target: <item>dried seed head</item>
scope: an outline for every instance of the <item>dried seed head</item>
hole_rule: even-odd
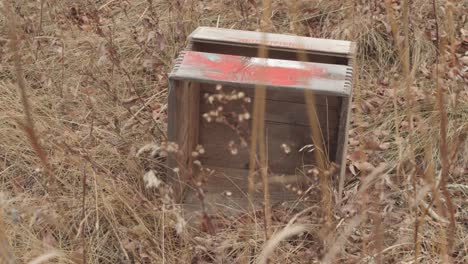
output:
[[[204,112],[203,117],[209,124],[212,120],[212,118],[209,113],[205,113]]]
[[[232,192],[228,191],[225,191],[224,194],[229,197],[232,196]]]
[[[177,221],[174,228],[175,228],[177,234],[180,235],[184,230],[186,225],[186,221],[179,215],[177,215]]]
[[[315,176],[318,176],[319,172],[320,171],[316,168],[313,168],[313,169],[308,170],[308,174],[309,173]]]
[[[251,98],[249,97],[245,97],[244,100],[244,102],[249,103],[251,103]]]
[[[169,142],[166,146],[166,151],[171,152],[177,152],[179,148],[177,143],[173,142]]]
[[[200,167],[202,166],[201,162],[198,160],[196,160],[192,162],[194,163],[194,164]]]
[[[245,93],[243,92],[239,92],[237,95],[239,99],[241,99],[245,97]]]
[[[214,100],[215,99],[213,95],[212,95],[208,97],[208,102],[211,104],[213,104]]]
[[[247,142],[244,140],[242,140],[240,145],[242,145],[240,146],[244,148],[247,147]]]
[[[222,89],[222,85],[218,84],[216,86],[216,90],[219,91]]]
[[[196,149],[198,152],[198,153],[203,154],[205,153],[205,150],[203,146],[202,145],[198,145],[197,144]]]
[[[162,181],[158,178],[156,176],[153,170],[149,170],[143,177],[143,179],[145,183],[145,187],[149,189],[150,188],[158,188],[162,183]]]
[[[193,151],[191,154],[192,157],[198,157],[199,155],[200,154],[196,151]]]
[[[173,168],[173,170],[175,173],[179,173],[180,169],[178,167],[174,167],[176,168]]]
[[[250,115],[247,111],[246,113],[242,113],[238,115],[238,118],[240,122],[245,121],[243,120],[248,120],[250,119]]]
[[[282,145],[281,143],[281,148],[285,154],[289,154],[291,153],[291,149],[290,146],[284,143]]]
[[[234,141],[230,141],[228,145],[230,153],[233,155],[237,155],[238,153],[238,149]]]

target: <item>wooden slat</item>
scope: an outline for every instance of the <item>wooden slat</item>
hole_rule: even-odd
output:
[[[265,125],[267,131],[268,161],[269,168],[276,173],[286,173],[293,174],[297,168],[301,168],[305,164],[315,164],[312,153],[302,152],[298,152],[302,147],[311,143],[311,133],[309,127],[305,126],[297,126],[289,124],[270,122],[266,122]],[[208,166],[214,166],[232,168],[247,169],[249,166],[249,147],[241,147],[238,133],[223,124],[202,122],[200,126],[200,134],[199,143],[205,147],[205,154],[201,157],[202,163]],[[229,148],[229,141],[236,141],[238,152],[236,155],[232,155]],[[336,129],[330,129],[330,138],[336,140]],[[336,149],[336,145],[331,140],[330,153],[335,153]],[[290,153],[286,153],[280,145],[285,144],[290,148]],[[243,135],[248,142],[248,133],[241,131]],[[326,132],[324,136],[326,138]]]
[[[322,54],[337,55],[344,57],[351,57],[353,50],[352,42],[340,40],[323,39],[304,37],[289,35],[238,30],[207,27],[200,27],[189,36],[190,41],[201,42],[224,43],[232,45],[237,45],[241,44],[253,46],[257,46],[262,43],[264,37],[266,40],[266,45],[271,48],[292,49],[306,50]]]
[[[272,59],[252,58],[228,55],[205,53],[192,51],[188,51],[183,53],[179,59],[181,63],[172,73],[170,78],[182,80],[189,80],[210,83],[236,86],[253,87],[258,84],[264,85],[268,87],[277,87],[292,89],[309,89],[320,95],[349,96],[348,76],[349,66],[301,62]]]
[[[212,167],[214,173],[208,176],[207,183],[202,187],[204,190],[204,203],[209,214],[214,214],[234,215],[251,211],[253,206],[256,210],[262,209],[263,199],[263,195],[261,192],[261,185],[256,186],[260,190],[254,193],[253,204],[249,202],[247,195],[248,183],[248,170],[217,167]],[[294,187],[298,187],[304,184],[305,179],[298,175],[269,175],[271,203],[273,207],[283,203],[291,204],[299,198],[296,194],[285,188],[286,184],[290,184]],[[201,203],[196,191],[192,189],[188,191],[184,201],[184,208],[190,221],[190,217],[200,217],[192,213],[197,213],[201,212]],[[230,195],[226,195],[228,191]]]
[[[266,98],[267,100],[287,102],[297,103],[301,104],[305,104],[304,90],[267,89],[266,94]],[[316,95],[316,104],[320,106],[325,106],[329,107],[333,109],[337,109],[341,107],[341,103],[342,101],[341,97],[334,96]],[[222,93],[226,94],[230,94],[234,92],[244,92],[246,96],[247,96],[253,99],[255,90],[251,88],[247,88],[227,86],[222,86]],[[216,94],[221,92],[216,90],[215,85],[211,84],[202,84],[200,88],[202,97],[206,93]]]
[[[297,103],[270,100],[266,100],[265,121],[269,121],[294,125],[309,126],[309,122],[306,105]],[[249,113],[251,118],[253,111],[253,103],[246,103],[239,100],[224,103],[214,102],[211,104],[202,99],[201,103],[200,112],[202,114],[215,110],[220,106],[222,107],[222,113],[230,117],[234,118],[239,114]],[[340,113],[338,107],[328,107],[320,104],[316,109],[318,114],[319,121],[322,128],[331,127],[337,127],[340,117]]]
[[[177,143],[180,151],[180,155],[170,154],[168,162],[168,173],[169,179],[173,184],[176,200],[182,199],[185,186],[187,181],[186,176],[193,173],[193,159],[191,154],[198,143],[199,134],[199,93],[199,84],[191,82],[171,81],[170,85],[168,111],[169,120],[168,127],[168,141]],[[181,173],[174,173],[172,169],[178,167]]]
[[[251,45],[227,43],[214,43],[191,41],[188,50],[220,54],[234,55],[248,57],[258,57],[259,51],[259,45]],[[327,55],[309,51],[302,51],[305,61],[309,62],[333,64],[344,65],[348,65],[349,58],[338,55]],[[268,58],[297,61],[298,57],[298,50],[288,49],[269,48],[268,53]]]

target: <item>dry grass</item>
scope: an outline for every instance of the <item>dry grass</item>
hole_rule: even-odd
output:
[[[154,149],[165,141],[167,76],[176,55],[185,45],[186,36],[198,25],[204,25],[253,30],[258,29],[263,9],[259,1],[193,1],[145,0],[123,1],[4,1],[0,3],[0,154],[0,263],[124,263],[251,263],[268,258],[274,263],[423,263],[468,263],[467,194],[467,146],[466,135],[468,120],[467,60],[468,40],[466,8],[462,1],[436,1],[437,21],[434,15],[432,1],[412,0],[409,9],[409,21],[405,22],[402,1],[390,1],[389,6],[395,17],[394,24],[389,18],[384,1],[299,1],[293,8],[284,1],[271,1],[271,31],[286,33],[293,31],[303,35],[354,40],[358,45],[355,67],[354,99],[349,151],[349,169],[341,203],[333,205],[331,228],[324,232],[323,213],[311,202],[305,202],[306,209],[299,213],[272,207],[271,218],[272,239],[265,242],[263,221],[238,221],[231,219],[213,236],[185,225],[182,211],[172,201],[169,186],[158,181],[164,179],[166,171],[164,157],[148,155],[142,148]]]

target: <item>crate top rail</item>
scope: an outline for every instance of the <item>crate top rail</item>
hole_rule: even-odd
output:
[[[208,27],[198,27],[189,37],[189,41],[195,43],[199,42],[208,43],[215,43],[227,45],[246,46],[256,47],[262,44],[264,39],[266,40],[265,44],[269,49],[302,50],[312,53],[339,57],[352,58],[354,51],[354,43],[349,41],[328,39],[324,39],[272,33],[264,33],[260,32],[218,28]]]
[[[348,66],[318,63],[290,61],[276,59],[254,58],[238,56],[191,51],[186,51],[181,54],[175,67],[170,77],[176,80],[190,80],[223,85],[253,87],[256,85],[264,85],[271,88],[296,89],[309,89],[320,95],[332,95],[346,97],[350,96],[351,84],[351,75],[352,69]]]

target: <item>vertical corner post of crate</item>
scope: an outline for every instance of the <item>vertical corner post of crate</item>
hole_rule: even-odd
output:
[[[182,202],[184,191],[192,178],[194,173],[194,161],[192,154],[198,143],[199,121],[199,96],[200,92],[198,83],[185,80],[177,80],[170,77],[169,85],[168,104],[168,140],[177,144],[179,150],[174,153],[169,153],[168,162],[168,173],[169,181],[172,185],[176,202]]]
[[[350,44],[350,50],[348,54],[347,63],[349,67],[346,73],[346,77],[345,84],[344,88],[348,96],[342,98],[342,106],[340,116],[338,146],[336,158],[337,162],[339,162],[340,169],[339,174],[339,184],[338,188],[340,193],[339,197],[341,198],[344,186],[346,167],[348,143],[350,121],[351,117],[352,96],[353,86],[353,81],[355,77],[353,72],[353,68],[356,54],[356,43],[352,42]]]

